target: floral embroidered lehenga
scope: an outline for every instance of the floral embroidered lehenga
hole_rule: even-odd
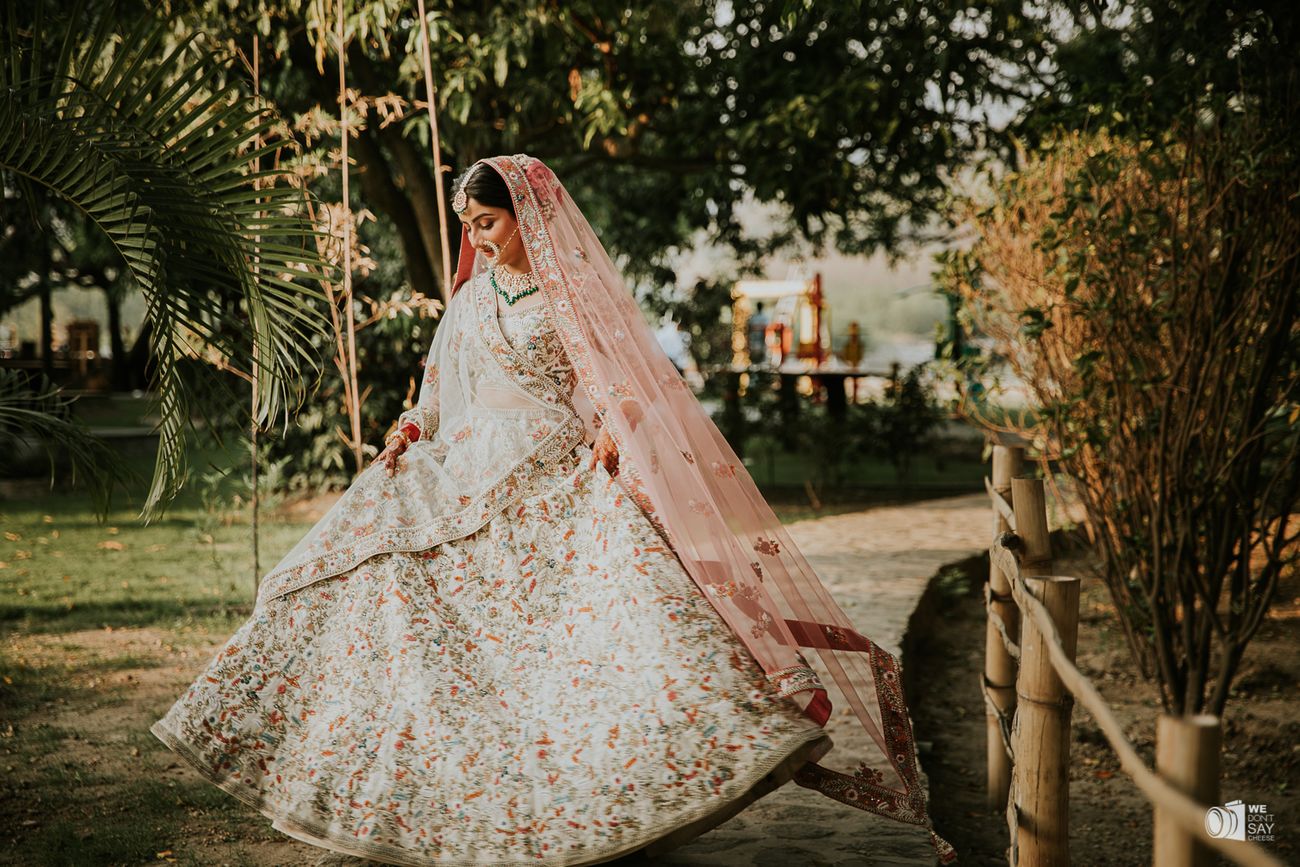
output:
[[[627,290],[588,266],[613,267],[551,172],[521,154],[484,161],[509,181],[529,259],[545,284],[544,302],[503,313],[464,236],[456,287],[425,361],[419,400],[398,419],[417,434],[392,477],[374,463],[262,581],[254,612],[151,731],[216,785],[267,815],[279,831],[324,848],[397,865],[593,865],[636,851],[659,852],[689,840],[790,779],[852,805],[929,828],[895,660],[857,633],[828,595],[800,594],[800,581],[816,581],[775,519],[745,522],[748,477],[725,445],[701,439],[693,401],[666,359],[618,360],[620,340],[652,353],[634,303],[599,335],[577,317],[600,291]],[[822,728],[830,711],[829,686],[845,697],[881,750],[846,774],[818,764],[833,746]],[[591,444],[602,425],[612,433],[621,453],[617,477],[591,461]],[[742,556],[715,506],[731,505],[732,523],[756,534]],[[834,682],[825,686],[800,649],[814,647]],[[658,485],[667,475],[685,500],[675,505]],[[583,234],[568,236],[560,215]],[[931,834],[942,858],[952,851]]]

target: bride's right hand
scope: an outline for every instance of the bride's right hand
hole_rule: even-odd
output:
[[[382,462],[385,466],[388,477],[394,476],[399,466],[399,459],[408,446],[400,436],[391,440],[375,459],[372,463],[377,464]]]

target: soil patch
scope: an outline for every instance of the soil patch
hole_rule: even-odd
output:
[[[260,867],[313,863],[322,851],[282,836],[230,797],[203,780],[147,731],[189,684],[199,663],[213,656],[227,636],[146,628],[115,628],[52,634],[7,635],[0,653],[0,812],[7,817],[0,835],[0,864],[57,865],[171,863]]]

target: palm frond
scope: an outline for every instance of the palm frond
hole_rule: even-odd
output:
[[[304,369],[320,363],[302,349],[326,326],[320,283],[332,270],[318,255],[305,192],[274,171],[249,172],[253,139],[271,134],[277,121],[227,74],[232,58],[185,41],[166,50],[166,22],[145,20],[125,34],[116,34],[112,11],[95,17],[80,3],[58,28],[38,18],[32,28],[19,28],[11,11],[0,31],[8,63],[0,63],[0,170],[41,186],[82,210],[109,237],[144,296],[154,363],[152,375],[160,420],[160,444],[153,480],[141,517],[149,522],[183,484],[186,444],[195,401],[176,363],[185,353],[190,334],[199,336],[233,368],[258,375],[258,424],[267,425],[305,398]],[[276,145],[268,143],[256,152],[269,153]],[[57,53],[56,66],[44,66]]]

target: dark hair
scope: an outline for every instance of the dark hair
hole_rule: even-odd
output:
[[[477,168],[472,166],[456,178],[453,182],[453,193],[463,188],[468,196],[487,206],[507,209],[513,218],[515,214],[509,190],[503,178],[494,168],[486,164],[475,164]]]

